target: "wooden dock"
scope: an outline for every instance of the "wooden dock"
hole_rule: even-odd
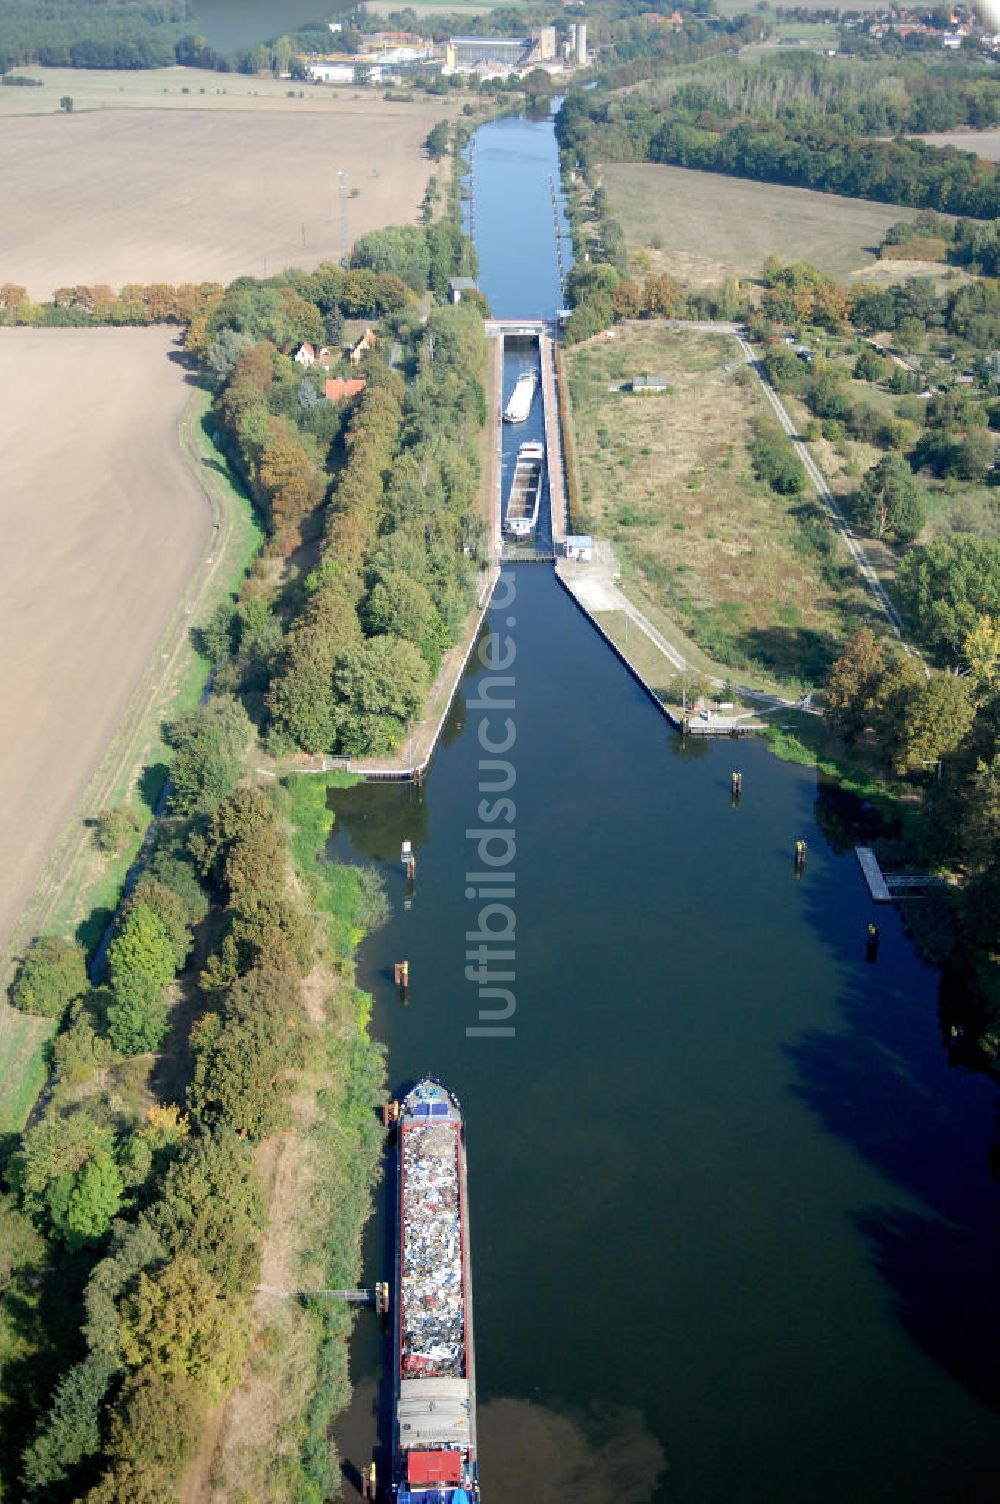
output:
[[[877,903],[892,903],[892,893],[884,876],[874,852],[869,847],[855,846],[855,854],[869,888],[872,899]]]

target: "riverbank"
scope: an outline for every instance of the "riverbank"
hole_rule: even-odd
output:
[[[278,794],[289,824],[295,875],[326,928],[331,954],[302,980],[303,999],[317,1045],[295,1078],[289,1129],[262,1144],[256,1159],[267,1202],[259,1284],[253,1300],[247,1363],[239,1383],[208,1426],[203,1445],[179,1489],[181,1504],[224,1504],[255,1496],[280,1504],[298,1504],[304,1496],[332,1497],[340,1484],[340,1460],[328,1440],[331,1423],[349,1402],[348,1346],[357,1316],[351,1307],[321,1294],[323,1290],[356,1288],[361,1282],[361,1238],[383,1170],[384,1135],[374,1109],[383,1094],[384,1052],[369,1033],[370,998],[354,985],[354,955],[365,930],[359,924],[361,893],[356,871],[321,860],[335,820],[327,804],[328,791],[351,786],[351,776],[336,773],[325,779],[290,777]]]

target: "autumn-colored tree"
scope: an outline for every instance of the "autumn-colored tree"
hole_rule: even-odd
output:
[[[268,439],[259,462],[259,482],[270,509],[273,528],[286,555],[301,541],[300,528],[303,518],[321,502],[325,488],[324,479],[298,439],[281,420],[272,417],[268,424]]]
[[[851,740],[864,733],[873,722],[880,702],[881,688],[886,666],[883,650],[869,627],[861,627],[855,631],[830,669],[826,690],[826,699],[829,718],[845,738]]]
[[[611,296],[612,306],[616,319],[621,320],[638,318],[643,309],[643,297],[639,286],[633,279],[623,279],[615,288]]]
[[[644,304],[644,312],[653,317],[671,317],[676,314],[681,300],[681,289],[674,279],[664,273],[647,277],[643,288]]]
[[[976,699],[983,700],[1000,690],[1000,615],[995,619],[987,613],[981,617],[966,636],[962,648],[963,669],[968,674]]]
[[[25,288],[16,284],[5,282],[0,285],[0,323],[7,325],[16,325],[31,324],[37,320],[39,309],[30,299]]]
[[[223,884],[227,855],[235,844],[248,838],[261,829],[271,829],[277,827],[277,813],[273,803],[264,790],[251,787],[237,787],[209,815],[203,830],[192,833],[189,843],[196,864],[205,877],[216,883]]]
[[[176,1484],[197,1448],[206,1406],[205,1394],[192,1379],[183,1374],[168,1378],[145,1369],[127,1378],[110,1411],[105,1448],[109,1470],[87,1497],[88,1504],[160,1504],[174,1496]]]

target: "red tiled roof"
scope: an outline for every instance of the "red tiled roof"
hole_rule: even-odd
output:
[[[358,378],[353,379],[333,378],[326,381],[325,386],[325,396],[330,402],[335,402],[358,395],[366,387],[366,380]]]

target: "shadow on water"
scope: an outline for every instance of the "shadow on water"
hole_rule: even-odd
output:
[[[951,977],[941,980],[938,1017],[914,997],[914,971],[931,972],[916,959],[897,912],[886,906],[875,915],[883,937],[877,966],[847,982],[838,1001],[844,1026],[837,1033],[813,1029],[785,1049],[797,1072],[790,1090],[817,1114],[828,1131],[847,1143],[901,1193],[899,1203],[862,1205],[847,1214],[868,1245],[870,1262],[890,1292],[890,1309],[915,1344],[985,1405],[1000,1410],[1000,1307],[996,1299],[996,1272],[1000,1264],[1000,1206],[993,1172],[995,1087],[987,1077],[976,1079],[961,1058],[962,993]],[[830,916],[818,893],[806,907],[814,923],[829,936]],[[878,816],[861,805],[853,812],[871,832],[877,827]],[[836,835],[843,840],[857,834],[843,808]],[[824,786],[816,810],[837,804],[836,792]]]

